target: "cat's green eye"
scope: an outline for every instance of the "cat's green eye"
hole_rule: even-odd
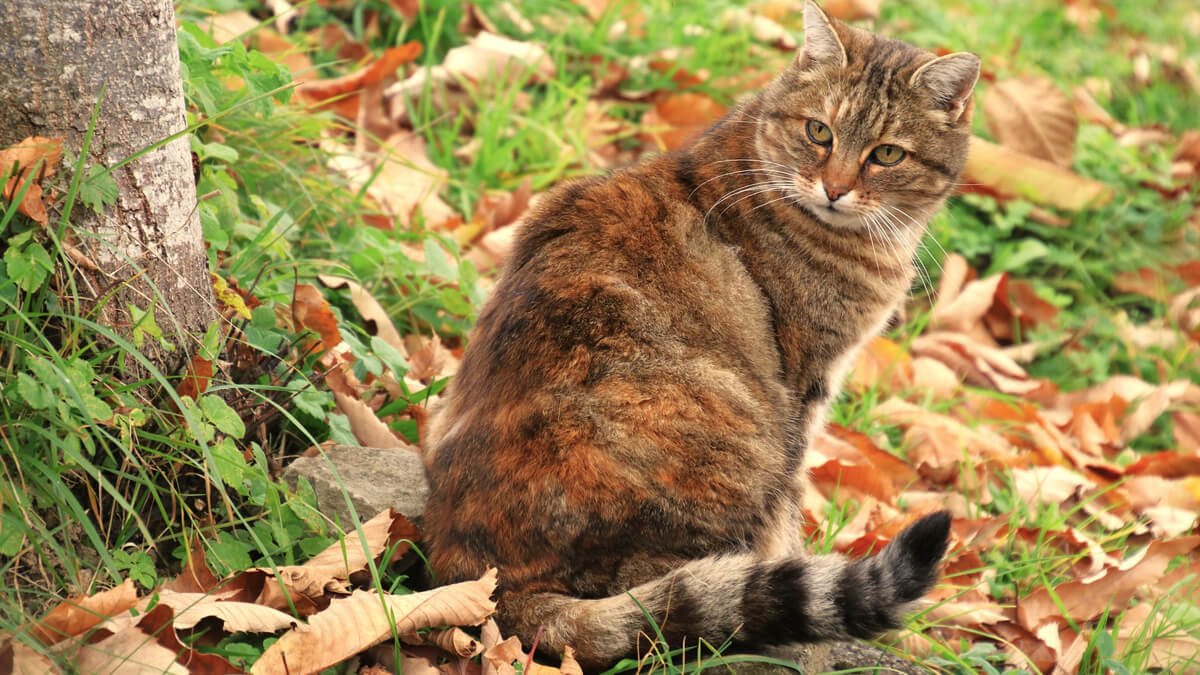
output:
[[[875,163],[885,166],[892,166],[897,164],[905,158],[906,152],[902,149],[894,145],[889,145],[885,144],[877,147],[872,151],[871,158]]]
[[[810,140],[819,145],[827,146],[832,143],[833,135],[831,130],[828,126],[821,122],[816,120],[809,120],[806,125],[806,132]]]

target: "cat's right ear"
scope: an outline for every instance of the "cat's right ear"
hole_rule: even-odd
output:
[[[807,0],[804,9],[804,44],[796,59],[796,65],[802,69],[818,66],[845,67],[848,61],[845,49],[832,24],[831,18],[817,5],[811,0]]]

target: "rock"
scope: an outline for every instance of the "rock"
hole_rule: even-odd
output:
[[[413,451],[393,448],[374,448],[350,446],[330,446],[317,456],[298,458],[283,470],[283,477],[293,488],[300,476],[309,480],[315,490],[319,510],[338,519],[343,530],[353,522],[346,501],[347,495],[362,522],[391,506],[419,526],[428,494],[421,457]]]

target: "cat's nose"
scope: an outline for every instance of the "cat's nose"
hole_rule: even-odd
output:
[[[852,189],[848,187],[824,183],[823,186],[824,192],[831,203],[836,201],[847,193]]]

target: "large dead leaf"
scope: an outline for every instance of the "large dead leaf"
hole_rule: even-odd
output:
[[[937,331],[917,337],[911,344],[911,351],[915,356],[932,358],[940,361],[972,385],[990,388],[1003,393],[1021,395],[1027,395],[1047,387],[1047,383],[1031,378],[1019,364],[1001,349],[973,341],[961,334],[943,331]]]
[[[386,551],[392,552],[384,565],[398,558],[410,549],[411,542],[419,541],[420,533],[412,523],[391,509],[382,512],[361,526],[362,538],[358,537],[358,529],[348,531],[343,538],[301,565],[273,568],[254,568],[236,574],[222,586],[239,589],[237,599],[281,609],[294,605],[301,614],[308,614],[326,606],[330,598],[348,594],[350,578],[366,569],[368,558],[377,559]]]
[[[1075,138],[1078,125],[1072,101],[1047,77],[1023,77],[994,82],[988,89],[982,104],[988,128],[1001,144],[1019,152],[1051,162],[1063,168],[1070,168],[1073,158]]]
[[[38,675],[57,674],[62,672],[49,657],[22,642],[11,639],[1,639],[0,644],[0,672],[6,672],[12,675]]]
[[[402,354],[407,353],[402,338],[392,322],[391,317],[377,300],[357,282],[346,278],[333,275],[317,275],[318,281],[326,287],[334,290],[349,289],[351,301],[358,310],[364,321],[368,334],[377,336]]]
[[[1138,587],[1156,580],[1176,556],[1187,553],[1200,546],[1200,536],[1191,536],[1168,541],[1152,541],[1142,555],[1134,559],[1129,559],[1108,570],[1106,574],[1090,583],[1071,581],[1054,588],[1053,594],[1044,586],[1018,602],[1018,615],[1022,625],[1033,631],[1048,622],[1065,622],[1067,617],[1076,622],[1085,622],[1096,618],[1108,607],[1123,608]]]
[[[192,673],[221,674],[242,672],[217,655],[198,652],[180,642],[173,626],[174,612],[169,606],[162,604],[124,624],[117,632],[100,631],[104,636],[95,642],[64,644],[63,649],[75,650],[70,658],[76,673],[103,673],[111,675],[146,675],[166,673],[185,675]]]
[[[337,410],[347,417],[352,432],[357,440],[366,447],[385,448],[409,448],[408,444],[400,438],[376,415],[375,411],[358,397],[333,391]]]
[[[882,0],[825,0],[820,6],[833,17],[849,22],[864,19],[875,19],[878,15]]]
[[[189,544],[187,556],[184,566],[180,573],[176,578],[164,583],[163,588],[167,590],[182,593],[205,593],[217,587],[219,582],[207,564],[203,542],[198,536],[193,536]]]
[[[1111,201],[1114,191],[1106,184],[1080,176],[1049,162],[972,136],[963,182],[967,191],[983,192],[1002,198],[1021,198],[1040,204],[1073,211],[1101,206]]]
[[[353,121],[359,118],[359,98],[357,92],[382,82],[386,78],[393,76],[400,66],[413,60],[421,54],[422,48],[421,44],[414,41],[404,45],[387,49],[379,58],[367,66],[344,76],[321,80],[312,80],[302,83],[296,87],[297,96],[304,101],[334,110],[347,119]]]
[[[863,391],[879,386],[886,393],[895,393],[912,386],[914,379],[914,372],[911,355],[893,341],[881,336],[876,336],[869,341],[859,353],[857,361],[847,382],[847,386],[854,391]]]
[[[272,633],[295,624],[296,620],[288,614],[269,607],[253,603],[228,601],[208,593],[183,593],[161,590],[157,594],[158,602],[171,607],[176,613],[173,626],[178,629],[190,629],[206,618],[220,619],[226,632],[243,632]]]
[[[378,172],[371,166],[365,164],[347,175],[348,179],[355,185],[367,185],[367,193],[390,213],[397,217],[402,225],[406,227],[411,224],[417,211],[421,213],[428,227],[435,227],[455,217],[457,213],[437,195],[448,181],[448,173],[427,158],[425,141],[420,135],[412,132],[402,132],[389,137],[381,148]]]
[[[338,329],[337,320],[332,312],[329,304],[324,298],[316,287],[310,284],[296,284],[293,291],[292,314],[294,325],[298,328],[306,328],[315,332],[320,336],[322,348],[326,350],[332,349],[341,342],[341,337]]]
[[[43,644],[49,646],[68,638],[82,634],[100,623],[110,616],[125,612],[137,602],[137,592],[131,579],[126,579],[121,585],[88,597],[64,601],[52,609],[39,621],[29,629],[29,633]]]
[[[29,181],[29,185],[18,207],[19,212],[43,225],[48,224],[48,214],[42,200],[43,194],[41,182],[54,174],[62,155],[62,139],[39,137],[27,137],[16,145],[0,150],[0,179],[8,179],[0,185],[0,195],[3,199],[11,201],[22,186]]]
[[[1168,673],[1182,673],[1194,669],[1200,656],[1200,639],[1171,623],[1168,617],[1155,613],[1155,608],[1149,603],[1142,603],[1130,609],[1120,618],[1116,628],[1116,653],[1132,653],[1145,658],[1144,667],[1148,669],[1160,669]]]
[[[299,675],[318,672],[391,636],[393,626],[402,635],[423,628],[442,626],[480,625],[495,611],[495,602],[490,598],[496,586],[497,572],[492,568],[479,580],[444,586],[428,591],[406,595],[381,595],[374,592],[357,591],[349,597],[331,602],[327,609],[311,617],[307,625],[288,632],[264,652],[249,672],[255,675]]]

